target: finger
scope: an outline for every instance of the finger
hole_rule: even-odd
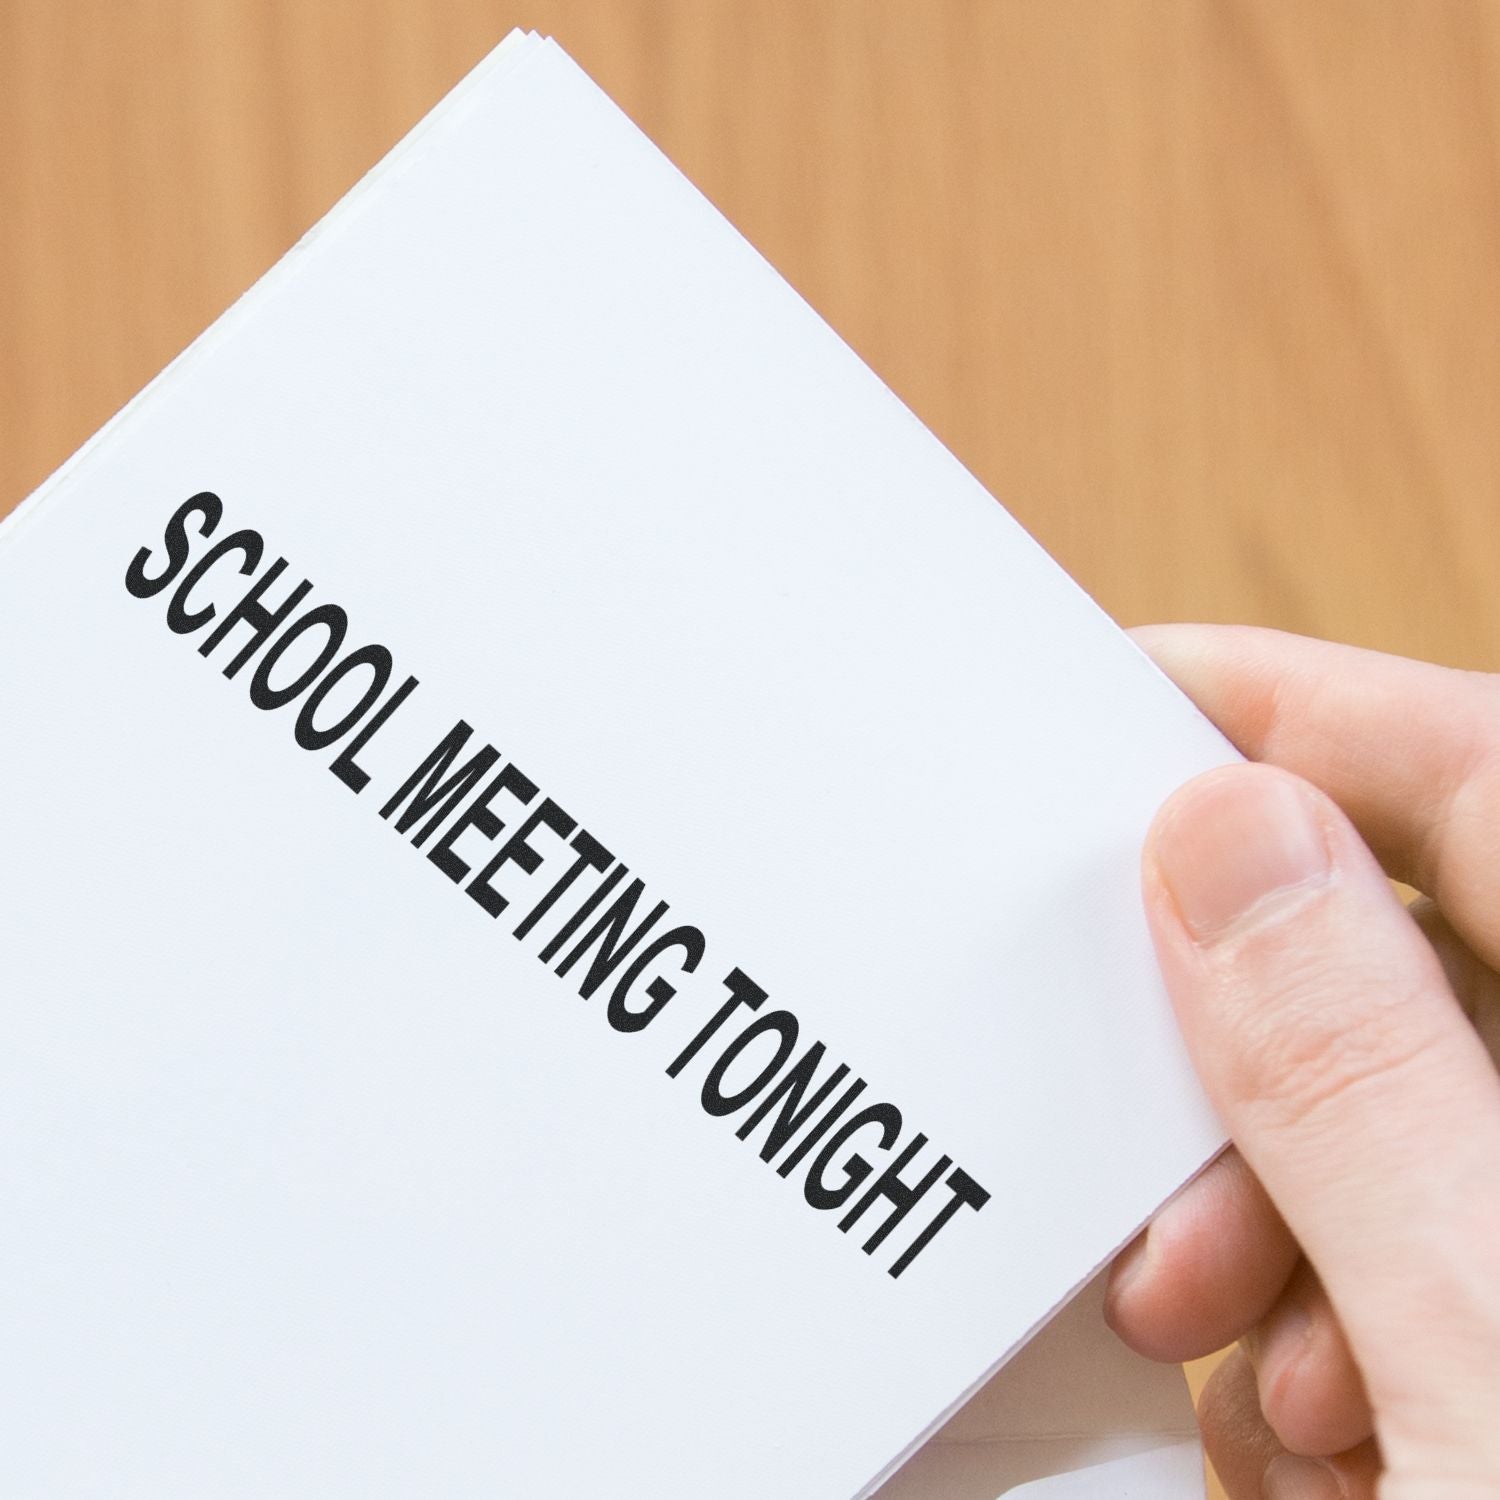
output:
[[[1206,1455],[1230,1500],[1262,1500],[1264,1475],[1271,1462],[1285,1451],[1261,1413],[1254,1369],[1243,1350],[1232,1350],[1212,1373],[1199,1398],[1197,1412]]]
[[[1500,1277],[1494,1273],[1500,1223],[1500,1080],[1446,984],[1441,966],[1347,820],[1325,796],[1283,770],[1240,764],[1207,773],[1173,796],[1153,826],[1145,856],[1145,899],[1164,976],[1200,1075],[1236,1142],[1323,1278],[1378,1411],[1396,1413],[1395,1440],[1413,1445],[1406,1459],[1429,1457],[1432,1443],[1483,1453],[1495,1446],[1494,1370],[1500,1359]]]
[[[1303,1261],[1271,1311],[1244,1340],[1244,1348],[1255,1370],[1261,1410],[1283,1447],[1294,1453],[1316,1457],[1341,1453],[1374,1436],[1373,1417],[1360,1373],[1327,1297],[1310,1266]]]
[[[1500,966],[1500,727],[1500,679],[1252,627],[1152,626],[1131,632],[1136,640],[1246,755],[1293,771],[1323,789],[1347,813],[1390,873],[1434,898],[1479,955]]]
[[[1194,1179],[1160,1213],[1113,1267],[1105,1302],[1105,1318],[1124,1341],[1147,1358],[1175,1362],[1199,1358],[1228,1346],[1268,1314],[1280,1295],[1300,1254],[1287,1227],[1236,1149],[1230,1148]]]
[[[1198,1417],[1207,1455],[1230,1500],[1374,1500],[1380,1467],[1375,1445],[1369,1441],[1349,1452],[1321,1460],[1287,1453],[1260,1410],[1255,1372],[1243,1351],[1231,1351],[1211,1376],[1199,1399]]]
[[[1496,1065],[1500,1067],[1500,975],[1478,959],[1431,900],[1421,897],[1407,909],[1436,952],[1452,990]]]

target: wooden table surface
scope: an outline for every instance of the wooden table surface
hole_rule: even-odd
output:
[[[1485,0],[646,0],[0,0],[0,513],[18,501],[253,280],[513,24],[553,33],[1077,578],[1118,618],[1249,620],[1474,667],[1500,666],[1500,2]]]

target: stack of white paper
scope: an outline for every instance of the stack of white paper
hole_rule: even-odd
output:
[[[6,995],[0,1007],[0,1493],[8,1497],[846,1497],[873,1492],[1220,1144],[1161,995],[1137,894],[1137,848],[1159,802],[1230,749],[766,264],[549,41],[513,36],[275,269],[17,513],[0,544],[0,940]],[[1081,1302],[885,1493],[976,1496],[1057,1469],[1122,1459],[1092,1493],[1162,1493],[1195,1462],[1177,1384],[1132,1389]]]

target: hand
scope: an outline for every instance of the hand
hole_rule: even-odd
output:
[[[1137,640],[1256,764],[1214,770],[1178,792],[1156,818],[1144,852],[1144,894],[1160,962],[1194,1062],[1236,1145],[1179,1195],[1115,1264],[1107,1307],[1112,1325],[1137,1350],[1164,1361],[1195,1358],[1240,1339],[1205,1389],[1199,1414],[1209,1456],[1233,1500],[1496,1500],[1500,1492],[1500,1036],[1500,680],[1256,629],[1164,627],[1137,632]],[[1387,873],[1434,898],[1407,911],[1386,879]]]

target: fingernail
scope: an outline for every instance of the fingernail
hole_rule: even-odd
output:
[[[1344,1486],[1332,1468],[1321,1461],[1283,1453],[1274,1458],[1265,1470],[1261,1487],[1264,1500],[1344,1500]]]
[[[1283,776],[1239,768],[1189,792],[1186,801],[1170,812],[1156,833],[1152,850],[1157,870],[1190,934],[1200,943],[1212,941],[1273,896],[1322,882],[1331,869],[1325,838],[1307,794]]]

